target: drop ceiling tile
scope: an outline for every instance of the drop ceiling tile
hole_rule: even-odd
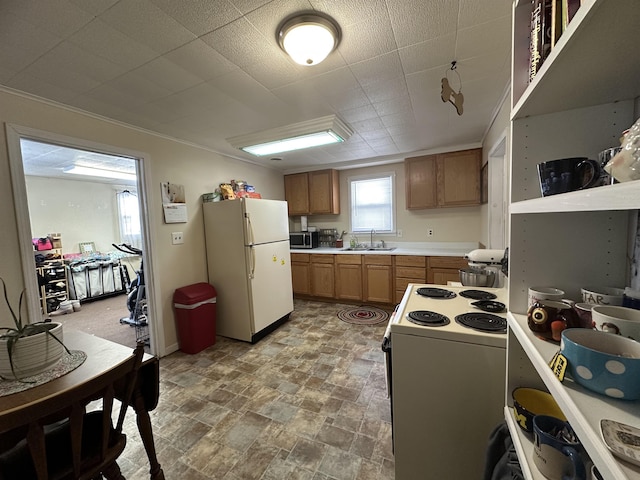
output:
[[[235,7],[244,14],[246,14],[263,6],[270,2],[272,0],[231,0]]]
[[[102,57],[129,70],[147,62],[159,55],[145,45],[135,41],[98,19],[96,19],[85,27],[67,39],[77,46],[88,53]]]
[[[101,82],[91,78],[83,73],[67,69],[57,64],[54,56],[46,55],[34,62],[22,71],[24,73],[38,79],[51,85],[75,92],[78,94],[89,91],[98,86]]]
[[[72,3],[65,0],[49,0],[44,2],[39,0],[4,0],[0,6],[0,16],[5,15],[7,11],[11,11],[25,21],[35,26],[41,31],[45,31],[63,38],[78,30],[93,19],[92,15]]]
[[[349,63],[354,63],[380,56],[395,51],[397,47],[389,19],[386,15],[367,18],[360,22],[344,28],[341,42],[338,48],[340,55]]]
[[[332,0],[309,0],[313,8],[329,15],[335,19],[342,29],[357,24],[370,17],[377,16],[386,11],[386,6],[384,0],[344,0],[340,1]]]
[[[50,83],[45,80],[23,73],[19,73],[11,78],[6,84],[7,86],[18,90],[36,95],[48,99],[62,103],[67,103],[77,94],[64,86],[57,85]]]
[[[379,117],[373,105],[368,104],[359,107],[346,109],[341,109],[338,111],[339,115],[342,119],[348,123],[352,122],[356,122],[364,120]]]
[[[366,143],[370,144],[374,144],[379,143],[383,141],[388,141],[392,140],[389,133],[386,128],[387,127],[382,126],[381,128],[363,132],[359,134]]]
[[[405,111],[401,113],[386,115],[380,117],[382,122],[385,127],[398,126],[410,126],[415,123],[415,119],[411,107]]]
[[[198,36],[208,33],[222,26],[235,20],[241,16],[241,12],[234,7],[233,3],[227,0],[194,0],[189,2],[188,8],[183,4],[174,0],[151,0],[155,5],[193,33]]]
[[[408,96],[408,92],[405,77],[398,77],[388,80],[384,80],[366,85],[363,88],[367,96],[374,105],[389,100],[396,99],[400,99]]]
[[[236,70],[224,75],[218,77],[208,82],[234,100],[254,109],[255,111],[270,115],[272,119],[282,122],[286,122],[286,118],[290,118],[294,113],[292,109],[279,98],[245,72],[241,70]]]
[[[187,71],[203,80],[209,80],[216,77],[238,69],[238,67],[225,58],[221,54],[199,39],[196,39],[166,54],[164,57]]]
[[[148,0],[138,0],[134,2],[119,2],[101,15],[100,19],[130,38],[146,46],[158,54],[163,54],[195,39],[196,36]]]
[[[168,97],[172,92],[168,89],[142,76],[135,72],[130,72],[107,83],[111,86],[125,92],[129,95],[133,95],[137,100],[137,104],[150,102],[161,98]]]
[[[289,84],[296,82],[300,79],[299,71],[293,63],[289,61],[279,52],[271,52],[275,55],[265,55],[258,61],[242,66],[243,70],[251,76],[258,82],[270,90]]]
[[[298,12],[313,10],[309,0],[273,0],[258,10],[255,10],[246,14],[246,18],[254,27],[258,31],[262,34],[264,38],[276,45],[277,45],[277,33],[278,27],[284,19]]]
[[[456,56],[456,38],[455,34],[449,34],[405,47],[399,50],[403,70],[405,74],[409,74],[437,67],[449,68],[453,60],[460,60]]]
[[[244,18],[239,19],[224,26],[215,31],[201,37],[201,40],[221,54],[231,62],[240,67],[259,62],[270,56],[264,52],[274,54],[275,40],[269,49],[269,42],[255,29],[253,25]]]
[[[199,112],[203,109],[212,109],[219,108],[233,101],[228,95],[212,84],[205,82],[170,96],[161,101],[177,111],[182,111],[183,116],[189,112]]]
[[[61,37],[55,35],[42,30],[36,26],[27,22],[18,16],[8,11],[2,11],[0,15],[0,46],[2,53],[3,63],[10,63],[9,68],[14,69],[17,71],[43,55],[57,44],[62,41]]]
[[[392,137],[385,131],[386,135],[383,137],[366,140],[366,142],[370,147],[375,149],[378,148],[386,147],[390,145],[394,145]]]
[[[330,93],[334,91],[347,90],[352,90],[360,87],[359,83],[351,71],[348,67],[343,67],[313,77],[307,80],[308,84],[312,86],[323,94]]]
[[[363,134],[369,131],[382,130],[380,129],[386,128],[379,117],[363,120],[356,122],[352,122],[351,125],[354,129]]]
[[[296,116],[290,119],[287,123],[293,123],[334,113],[329,106],[322,100],[320,95],[312,89],[299,82],[272,90],[272,93],[296,112]]]
[[[380,117],[398,114],[404,114],[411,115],[412,109],[411,99],[408,94],[402,96],[379,102],[372,104]]]
[[[400,48],[455,32],[459,0],[431,0],[427,1],[417,0],[410,1],[399,1],[387,2],[389,14],[398,47]]]
[[[476,0],[460,0],[460,5],[459,28],[463,29],[475,25],[491,21],[498,17],[511,16],[513,0],[483,0],[481,3]]]
[[[85,11],[90,13],[95,16],[98,16],[110,8],[120,0],[69,0],[69,2],[77,6]]]
[[[460,55],[459,61],[471,57],[492,54],[490,55],[502,58],[510,55],[511,45],[511,26],[505,18],[499,18],[481,25],[459,30],[458,33],[458,51]],[[491,31],[492,35],[487,35],[487,30]]]
[[[365,87],[371,84],[378,84],[382,81],[397,78],[403,76],[402,63],[399,55],[397,51],[378,56],[377,58],[363,61],[350,65],[352,72],[360,84]]]
[[[81,76],[90,78],[101,84],[125,73],[124,68],[104,58],[89,54],[71,42],[65,41],[60,43],[39,60],[37,62],[47,62],[44,64],[54,72],[57,70],[62,70],[74,73]]]
[[[159,57],[132,71],[149,81],[161,86],[173,93],[185,90],[203,82],[202,79],[186,71],[179,66],[163,57]]]

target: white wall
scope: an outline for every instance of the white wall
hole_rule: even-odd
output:
[[[63,253],[80,253],[79,242],[94,242],[97,252],[106,252],[114,250],[111,243],[120,243],[115,187],[109,184],[33,176],[25,177],[27,190],[31,228],[34,237],[43,237],[50,233],[61,233]]]
[[[348,177],[371,174],[394,172],[396,183],[396,201],[397,229],[402,230],[404,236],[398,237],[394,235],[376,236],[373,241],[381,239],[392,242],[479,242],[481,237],[481,226],[482,222],[480,206],[413,210],[406,210],[404,162],[371,167],[345,170],[339,170],[340,182],[340,215],[314,215],[308,217],[308,225],[323,228],[336,228],[340,233],[343,229],[349,232]],[[298,231],[300,227],[300,217],[293,217],[291,228]],[[427,237],[427,229],[433,229],[435,235]],[[369,242],[365,237],[358,240]]]
[[[161,137],[27,97],[0,90],[0,121],[69,137],[144,153],[148,158],[146,171],[154,186],[148,194],[150,209],[150,226],[154,249],[149,253],[154,261],[159,325],[164,333],[164,344],[159,346],[159,354],[177,345],[172,304],[172,296],[175,288],[207,280],[204,231],[201,207],[201,194],[212,191],[219,183],[233,179],[243,179],[255,186],[264,198],[284,199],[284,187],[281,173],[256,165],[228,158],[207,150]],[[7,137],[4,131],[0,134],[0,203],[3,207],[0,211],[0,252],[0,276],[9,282],[8,289],[11,298],[17,298],[25,283],[23,278],[7,147]],[[185,224],[163,224],[160,183],[168,181],[185,185],[188,220]],[[184,233],[185,244],[172,246],[170,233],[178,229]],[[5,324],[8,320],[4,307],[0,304],[0,324]]]

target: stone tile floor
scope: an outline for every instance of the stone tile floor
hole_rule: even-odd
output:
[[[167,479],[282,480],[382,480],[394,478],[389,401],[386,395],[384,359],[380,346],[386,322],[371,326],[352,325],[339,320],[336,314],[344,305],[296,300],[293,312],[288,322],[254,345],[218,336],[215,345],[195,355],[177,352],[160,360],[160,402],[152,417],[158,457]],[[148,463],[134,423],[134,415],[128,414],[128,446],[118,462],[128,480],[148,479]]]

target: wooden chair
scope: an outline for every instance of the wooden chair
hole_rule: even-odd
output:
[[[126,446],[126,436],[121,430],[144,352],[144,344],[139,344],[128,359],[105,373],[79,386],[20,409],[19,413],[4,420],[0,426],[0,480],[17,480],[92,479],[104,477],[109,480],[124,480],[116,461]],[[116,396],[121,402],[115,428],[112,421],[113,407]],[[96,401],[100,408],[90,411],[89,404]]]

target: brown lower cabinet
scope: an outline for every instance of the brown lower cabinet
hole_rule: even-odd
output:
[[[363,288],[362,255],[335,255],[335,298],[341,300],[361,301],[363,297]]]
[[[399,303],[402,299],[407,287],[411,283],[418,283],[422,284],[426,283],[427,277],[427,265],[428,257],[403,255],[399,255],[395,257],[395,303]]]
[[[311,295],[310,254],[296,253],[292,253],[291,256],[292,284],[294,295]]]
[[[468,261],[462,257],[433,257],[428,257],[427,283],[433,284],[444,285],[449,281],[459,282],[460,280],[459,270],[461,269],[468,268]]]
[[[467,260],[461,257],[440,256],[384,255],[377,254],[367,255],[320,254],[292,253],[291,258],[293,291],[294,295],[342,301],[380,303],[389,305],[399,303],[409,283],[446,285],[450,281],[459,282],[459,269],[468,267]]]
[[[311,296],[327,298],[335,298],[335,280],[334,255],[314,254],[310,254],[310,272]]]
[[[393,264],[391,255],[364,255],[363,280],[363,300],[367,302],[383,303],[388,304],[393,303]]]

